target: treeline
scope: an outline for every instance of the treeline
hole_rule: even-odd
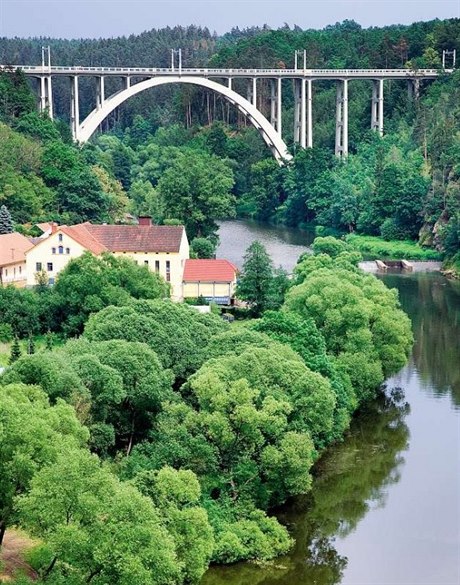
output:
[[[393,293],[379,281],[356,268],[359,256],[338,240],[326,238],[315,241],[315,255],[301,258],[280,311],[264,311],[260,319],[247,321],[244,326],[230,326],[214,315],[202,315],[187,306],[131,294],[129,289],[112,293],[120,302],[85,315],[81,337],[52,350],[18,358],[0,377],[0,416],[4,424],[0,452],[2,495],[0,526],[3,531],[16,523],[41,540],[27,557],[39,582],[72,584],[117,582],[155,584],[197,582],[211,562],[229,563],[247,559],[268,560],[286,552],[292,544],[289,532],[266,512],[291,496],[308,493],[311,487],[311,467],[326,446],[341,438],[357,408],[373,397],[384,379],[404,364],[413,341],[410,326]],[[72,261],[59,279],[72,286],[71,276],[82,260]],[[142,278],[136,290],[144,290],[143,268],[137,267],[133,279]],[[87,281],[88,302],[95,302]],[[88,256],[83,261],[100,262]]]

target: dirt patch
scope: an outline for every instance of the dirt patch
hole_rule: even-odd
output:
[[[34,579],[38,576],[24,560],[24,553],[36,544],[32,539],[22,532],[17,530],[11,529],[6,532],[0,552],[0,583],[7,583],[12,581],[14,575],[19,571]]]

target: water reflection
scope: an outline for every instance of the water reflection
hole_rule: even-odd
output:
[[[412,358],[419,374],[420,384],[424,390],[439,396],[450,392],[455,407],[460,407],[460,313],[459,309],[460,285],[458,281],[447,280],[439,274],[418,274],[405,276],[397,275],[387,275],[382,278],[388,286],[397,288],[403,309],[411,316],[416,341]]]
[[[370,509],[384,505],[388,486],[399,481],[401,467],[404,462],[403,451],[407,448],[409,433],[405,418],[410,409],[401,390],[394,390],[390,393],[383,394],[355,420],[344,442],[329,450],[316,465],[313,489],[308,497],[297,499],[278,514],[280,521],[287,525],[296,542],[291,554],[264,568],[249,564],[242,564],[231,567],[216,567],[211,569],[203,579],[202,585],[240,585],[302,584],[333,585],[341,582],[348,558],[339,554],[335,547],[335,538],[345,536],[355,530],[358,523]]]

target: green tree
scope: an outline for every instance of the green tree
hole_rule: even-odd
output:
[[[167,218],[178,218],[184,222],[189,238],[213,236],[217,231],[216,219],[222,219],[234,216],[235,201],[230,191],[234,183],[233,172],[221,159],[189,149],[173,162],[161,176],[157,186],[157,192],[164,205],[165,213]]]
[[[272,262],[264,246],[259,241],[254,241],[248,248],[245,253],[243,267],[238,282],[236,295],[241,299],[249,302],[255,315],[258,316],[267,308],[270,296],[270,289],[273,277],[273,267]]]
[[[147,267],[139,266],[129,258],[118,258],[110,254],[104,254],[99,257],[86,253],[78,258],[71,261],[60,274],[56,284],[53,289],[54,295],[53,305],[54,317],[54,328],[61,328],[68,334],[80,333],[90,314],[97,312],[109,305],[127,305],[132,298],[144,298],[151,299],[168,296],[170,289],[160,276],[150,271]]]
[[[191,243],[190,247],[192,252],[197,258],[206,259],[210,259],[214,258],[216,246],[210,239],[204,238],[194,238]]]
[[[76,420],[74,409],[60,401],[54,406],[50,406],[45,394],[36,387],[19,384],[0,386],[0,536],[0,546],[7,526],[16,519],[13,508],[14,498],[28,489],[31,479],[38,470],[56,460],[61,449],[71,446],[83,445],[88,437],[87,430]]]
[[[11,351],[9,359],[9,363],[10,365],[17,361],[21,356],[22,354],[19,343],[18,337],[16,336],[15,336],[11,347]]]
[[[105,468],[101,466],[97,458],[84,449],[67,449],[54,462],[37,473],[32,480],[29,492],[19,498],[17,505],[22,524],[33,534],[44,540],[40,573],[43,579],[54,578],[63,583],[70,571],[75,584],[91,583],[97,585],[109,583],[125,583],[129,585],[166,585],[177,582],[180,574],[173,540],[162,522],[159,514],[149,499],[141,495],[135,487],[121,483]]]
[[[13,224],[10,212],[9,212],[7,207],[4,205],[0,205],[0,234],[8,234],[13,232]]]
[[[206,348],[212,335],[226,329],[226,325],[216,315],[201,315],[188,306],[166,301],[154,300],[156,301],[133,301],[126,307],[109,307],[91,316],[85,328],[84,336],[91,341],[118,339],[129,341],[143,341],[156,352],[163,366],[174,371],[177,386],[201,366],[206,357]]]
[[[33,336],[30,334],[29,334],[27,342],[27,354],[31,355],[35,353],[35,342]]]
[[[189,470],[176,470],[170,467],[165,467],[157,471],[145,471],[138,474],[135,478],[134,483],[142,493],[150,498],[159,512],[169,532],[174,539],[178,563],[181,567],[182,579],[187,583],[197,583],[207,569],[212,556],[214,545],[213,529],[209,523],[206,510],[200,506],[201,488],[197,477]]]

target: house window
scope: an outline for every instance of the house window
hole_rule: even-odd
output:
[[[159,272],[160,270],[160,262],[159,260],[155,260],[155,272]]]
[[[8,269],[5,269],[5,276],[8,276]]]
[[[70,254],[70,248],[67,247],[66,249],[66,253],[67,255]]]
[[[19,266],[19,274],[23,273],[22,272],[22,268],[23,267]]]
[[[52,254],[56,254],[56,249],[54,246],[52,249]]]
[[[49,262],[47,264],[47,270],[48,272],[52,272],[53,270],[53,263]]]
[[[59,243],[60,242],[64,241],[63,240],[63,235],[61,232],[58,236]]]
[[[59,254],[63,254],[64,250],[63,246],[59,246],[58,250]]]
[[[42,269],[42,263],[40,262],[36,262],[36,272],[40,272]]]
[[[170,262],[168,259],[166,262],[166,281],[169,282],[170,282],[171,278],[170,277]]]
[[[144,265],[148,267],[149,265],[149,261],[148,260],[144,260]]]

